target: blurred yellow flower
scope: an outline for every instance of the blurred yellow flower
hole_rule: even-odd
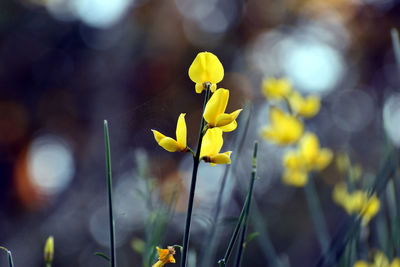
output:
[[[204,135],[200,152],[200,158],[209,163],[213,166],[216,164],[231,164],[230,154],[231,156],[231,150],[223,153],[218,153],[222,147],[223,143],[222,133],[223,134],[222,130],[219,128],[213,128],[207,130],[206,134]]]
[[[162,249],[158,247],[156,247],[159,257],[158,261],[154,264],[153,263],[152,267],[161,267],[168,263],[175,263],[175,260],[173,256],[175,254],[175,250],[174,247],[170,246],[168,246],[167,249]]]
[[[220,88],[213,94],[206,105],[204,113],[204,118],[207,122],[209,128],[218,127],[225,132],[233,131],[237,126],[236,118],[243,109],[239,109],[229,114],[224,113],[227,106],[228,101],[229,97],[229,90]]]
[[[353,214],[358,213],[362,218],[362,224],[367,225],[372,218],[378,213],[380,207],[380,203],[379,199],[375,194],[369,197],[367,192],[360,190],[355,190],[349,194],[346,184],[342,182],[335,185],[333,192],[333,199],[335,203],[341,206],[345,209],[348,214]]]
[[[367,261],[360,260],[355,263],[353,267],[400,267],[400,259],[396,257],[393,260],[391,264],[390,262],[384,253],[380,251],[376,251],[374,257],[373,262],[371,263],[365,262]]]
[[[369,263],[361,260],[360,260],[356,262],[353,267],[370,267],[370,265],[368,264]]]
[[[302,187],[306,185],[308,181],[308,173],[302,170],[294,169],[286,169],[283,174],[282,179],[283,183],[284,183],[291,186]]]
[[[299,153],[304,160],[308,170],[314,169],[320,171],[327,167],[333,158],[333,154],[331,150],[326,148],[320,149],[320,145],[317,136],[313,133],[307,131],[301,139],[299,145]]]
[[[44,249],[44,259],[46,263],[47,264],[51,264],[53,260],[54,254],[54,240],[53,236],[49,236],[46,241]]]
[[[159,145],[165,149],[170,152],[185,152],[187,149],[186,141],[187,137],[187,131],[185,119],[185,113],[181,113],[179,117],[177,122],[176,135],[176,140],[172,139],[171,137],[167,137],[159,132],[155,130],[152,129],[153,134],[155,139]]]
[[[293,91],[288,97],[289,102],[292,109],[296,114],[305,118],[311,118],[315,116],[319,111],[321,106],[320,99],[318,96],[312,95],[305,98],[301,96],[301,94],[296,91]]]
[[[269,113],[270,125],[263,127],[261,131],[261,136],[279,145],[286,145],[291,144],[297,142],[303,133],[304,129],[303,123],[298,119],[290,115],[285,113],[281,110],[272,106]]]
[[[189,69],[189,76],[192,81],[196,83],[195,89],[197,93],[200,93],[206,88],[205,83],[210,83],[211,85],[210,89],[213,93],[216,89],[216,84],[222,80],[224,76],[224,70],[222,65],[218,58],[213,54],[209,52],[200,52],[196,57],[191,65]]]
[[[290,81],[284,78],[279,79],[271,78],[265,78],[262,82],[261,89],[262,87],[262,92],[267,99],[276,100],[280,100],[287,96],[291,91],[292,89]]]

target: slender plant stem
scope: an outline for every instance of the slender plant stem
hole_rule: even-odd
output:
[[[326,252],[329,246],[329,237],[327,229],[325,220],[323,216],[318,197],[312,177],[311,176],[307,184],[304,188],[308,206],[309,207],[313,222],[316,229],[318,241],[319,241],[323,253]]]
[[[252,164],[252,168],[250,186],[248,196],[248,203],[247,203],[244,217],[243,222],[243,228],[241,234],[241,238],[239,243],[237,256],[236,261],[236,267],[240,267],[242,261],[245,244],[246,232],[247,231],[248,219],[253,191],[254,183],[256,176],[257,164],[256,163],[257,155],[258,143],[259,142],[255,141],[254,146]]]
[[[111,267],[116,267],[116,257],[115,236],[115,222],[113,214],[112,193],[112,179],[111,164],[110,145],[109,136],[108,123],[106,119],[104,122],[105,145],[106,168],[107,185],[107,189],[109,209],[109,223],[110,241]]]
[[[14,267],[14,265],[11,251],[4,247],[0,246],[0,249],[5,250],[3,251],[7,252],[9,264],[9,267]]]
[[[202,116],[200,126],[198,141],[196,153],[194,159],[193,157],[194,162],[191,183],[187,211],[185,227],[183,241],[183,246],[181,258],[181,267],[185,267],[186,266],[188,246],[190,234],[190,230],[192,214],[194,198],[196,184],[198,168],[200,161],[200,154],[201,146],[204,134],[205,121],[203,115],[204,111],[210,95],[210,85],[208,82],[204,100]]]
[[[238,220],[234,230],[233,234],[229,243],[223,259],[219,260],[218,263],[221,266],[225,266],[227,261],[228,261],[232,251],[234,245],[238,236],[240,228],[243,225],[242,237],[239,246],[243,246],[244,242],[245,234],[247,226],[247,221],[251,200],[256,174],[256,161],[258,144],[259,143],[255,142],[252,163],[253,168],[252,170],[250,183],[248,193],[246,197],[245,202],[242,209]],[[240,250],[239,253],[243,253]],[[238,258],[240,257],[242,256],[238,256]],[[238,260],[241,261],[241,259]]]

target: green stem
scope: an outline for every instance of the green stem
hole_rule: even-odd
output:
[[[184,234],[183,242],[183,246],[181,258],[181,267],[186,267],[186,262],[188,246],[190,234],[190,230],[192,214],[194,198],[196,184],[198,168],[200,161],[200,154],[201,146],[204,134],[205,121],[203,115],[204,111],[210,95],[210,85],[208,82],[204,100],[203,107],[203,111],[200,126],[197,149],[194,159],[193,157],[194,162],[191,183],[188,203],[186,220]]]
[[[7,252],[9,264],[9,267],[14,267],[14,265],[11,251],[4,247],[0,246],[0,250],[1,249]]]
[[[116,267],[116,258],[115,235],[115,222],[113,214],[112,193],[112,177],[111,166],[110,145],[109,136],[108,123],[106,119],[104,122],[105,145],[106,166],[107,188],[108,199],[109,209],[109,221],[110,243],[111,265],[111,267]]]
[[[241,235],[241,237],[238,248],[238,252],[236,262],[236,267],[240,267],[242,261],[246,235],[247,228],[248,222],[248,218],[251,202],[251,200],[253,192],[253,187],[256,176],[257,164],[256,166],[257,152],[258,145],[257,140],[254,144],[253,157],[252,165],[252,169],[249,193],[247,194],[249,195],[245,213],[243,221],[243,227]]]
[[[326,223],[323,216],[318,197],[312,177],[310,177],[309,181],[304,188],[306,196],[307,202],[312,218],[317,233],[317,237],[321,247],[323,253],[327,251],[329,246],[329,237],[328,232],[326,227]]]
[[[246,197],[245,202],[242,208],[239,218],[237,222],[233,233],[229,243],[223,259],[219,260],[218,263],[221,266],[225,266],[227,261],[228,261],[232,251],[234,245],[238,236],[240,228],[242,225],[243,220],[248,216],[248,209],[250,205],[252,192],[253,192],[253,188],[255,179],[256,172],[255,171],[255,166],[257,151],[258,144],[256,141],[254,146],[253,161],[253,168],[248,193]]]

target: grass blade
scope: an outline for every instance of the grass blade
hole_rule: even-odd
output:
[[[110,243],[111,265],[111,266],[116,267],[116,257],[115,236],[115,222],[113,214],[112,193],[112,179],[111,164],[110,145],[109,136],[108,123],[106,119],[104,122],[105,145],[106,168],[107,186],[107,190],[109,209],[109,221]]]

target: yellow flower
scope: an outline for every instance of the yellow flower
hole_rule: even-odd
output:
[[[243,109],[239,109],[229,114],[224,113],[228,102],[229,96],[229,90],[221,88],[216,90],[207,103],[205,108],[204,115],[204,119],[207,121],[209,128],[218,127],[225,132],[233,131],[237,126],[236,118]]]
[[[265,78],[262,82],[262,92],[267,99],[281,100],[281,99],[285,97],[290,93],[292,89],[291,84],[288,80],[284,78],[280,79],[270,78]]]
[[[205,85],[208,81],[211,85],[210,89],[213,93],[216,89],[216,84],[222,80],[224,76],[224,70],[222,65],[218,58],[213,54],[209,52],[200,52],[196,57],[191,65],[189,69],[189,76],[192,81],[196,83],[195,89],[197,93],[200,93],[206,88]]]
[[[44,249],[44,258],[45,262],[51,264],[53,260],[54,254],[54,240],[53,236],[49,236],[46,241]]]
[[[306,132],[300,141],[299,146],[299,154],[303,157],[308,169],[310,170],[315,169],[319,171],[322,170],[328,166],[332,159],[333,155],[332,151],[329,149],[323,148],[325,149],[320,149],[319,141],[316,135],[310,132]]]
[[[172,139],[171,137],[167,137],[159,132],[155,130],[152,130],[155,139],[159,145],[165,149],[170,152],[177,152],[175,151],[185,152],[187,148],[186,141],[187,130],[186,126],[185,117],[186,113],[181,113],[178,119],[176,131],[176,140]]]
[[[308,173],[302,170],[290,169],[286,169],[283,174],[282,179],[283,183],[287,184],[288,185],[299,187],[302,187],[306,185],[308,181]]]
[[[372,264],[371,265],[375,267],[390,267],[390,264],[388,259],[384,253],[380,251],[377,251],[375,254],[374,259],[374,263]]]
[[[161,249],[158,247],[156,247],[159,257],[158,261],[154,264],[153,263],[152,267],[161,267],[168,263],[175,263],[175,260],[173,256],[175,254],[175,250],[174,247],[170,246],[168,246],[167,249]]]
[[[270,121],[270,125],[262,128],[261,134],[263,138],[270,140],[274,142],[279,145],[286,145],[291,144],[297,142],[303,133],[304,129],[302,122],[298,119],[290,115],[285,113],[281,110],[274,107],[270,109],[269,117]]]
[[[367,225],[370,220],[377,214],[380,208],[380,202],[378,197],[375,194],[368,199],[367,194],[365,197],[366,199],[361,211],[362,220],[362,224],[365,225]]]
[[[391,264],[385,254],[380,251],[376,251],[374,257],[372,264],[361,260],[357,261],[353,267],[400,267],[400,259],[396,257],[393,260]]]
[[[348,192],[347,187],[345,183],[341,182],[334,186],[333,195],[334,202],[341,206],[345,209],[348,214],[352,214],[357,213],[361,215],[362,221],[362,225],[367,225],[372,218],[378,213],[380,207],[380,203],[379,199],[375,194],[369,197],[368,198],[368,193],[361,190],[356,190],[350,193]]]
[[[230,164],[231,162],[230,156],[232,151],[228,151],[223,153],[219,153],[220,149],[221,149],[223,144],[222,131],[220,128],[211,128],[213,129],[208,129],[206,133],[203,138],[200,154],[200,159],[202,159],[206,162],[208,162],[213,166],[216,164]]]
[[[371,265],[367,264],[369,263],[361,260],[360,260],[356,262],[353,267],[368,267]]]
[[[302,97],[300,93],[294,91],[289,95],[288,99],[291,107],[295,113],[305,118],[311,118],[315,116],[319,111],[321,106],[320,99],[318,96],[312,95],[305,98]]]

